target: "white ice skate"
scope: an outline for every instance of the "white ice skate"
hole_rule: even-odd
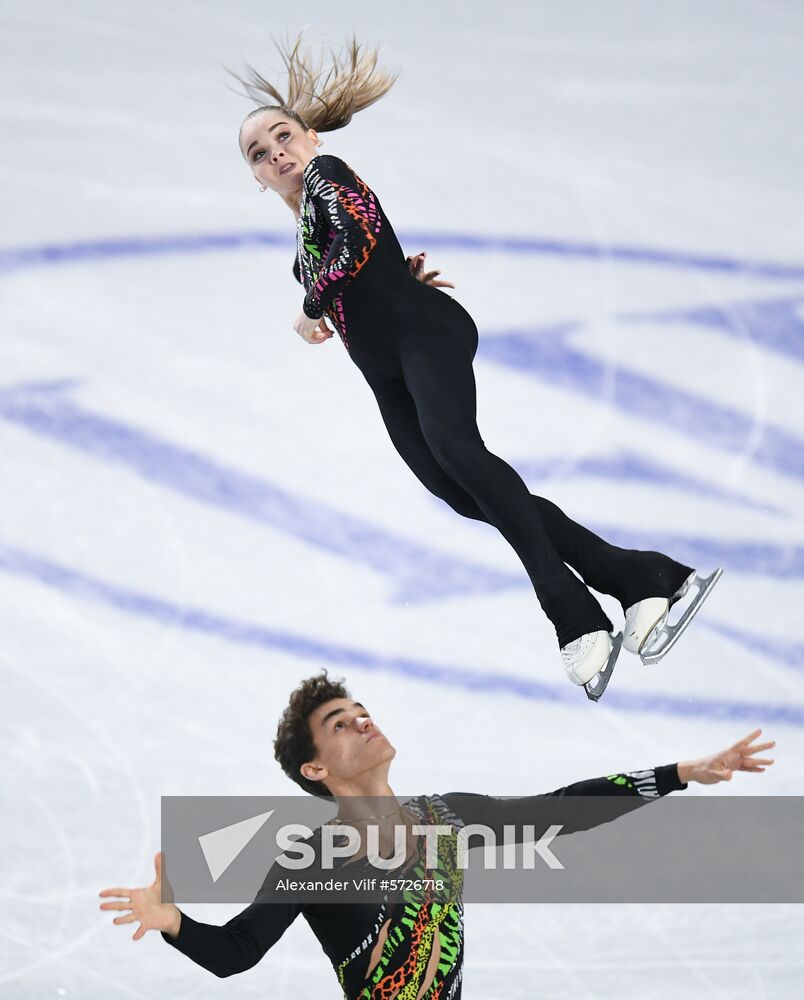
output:
[[[655,664],[673,647],[700,608],[723,573],[722,568],[718,568],[709,577],[701,577],[694,570],[672,598],[647,598],[626,609],[623,645],[628,651],[639,654],[644,664]],[[669,610],[672,606],[686,597],[693,590],[692,597],[675,623],[668,623]]]
[[[583,685],[587,695],[592,701],[598,701],[608,684],[622,644],[622,633],[612,635],[603,629],[582,636],[561,648],[562,661],[570,680],[577,685]]]

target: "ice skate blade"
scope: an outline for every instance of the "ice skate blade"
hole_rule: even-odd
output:
[[[719,568],[707,577],[701,577],[696,573],[692,574],[671,600],[671,606],[694,589],[696,593],[675,624],[668,624],[667,619],[656,626],[646,639],[639,654],[644,664],[649,665],[656,663],[670,651],[688,626],[722,575],[723,569]]]
[[[605,665],[592,679],[583,686],[588,698],[594,702],[598,701],[606,689],[614,669],[622,644],[623,639],[622,632],[612,636],[612,650]]]

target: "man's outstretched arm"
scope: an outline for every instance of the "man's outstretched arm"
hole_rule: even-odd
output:
[[[167,942],[209,971],[220,977],[229,976],[253,967],[280,937],[300,912],[300,906],[282,903],[254,903],[222,926],[199,922],[182,913],[172,902],[162,902],[163,896],[170,896],[169,886],[163,894],[163,856],[160,852],[155,858],[155,880],[150,886],[141,888],[111,888],[101,891],[100,896],[110,900],[100,905],[101,910],[127,911],[113,920],[115,924],[140,923],[132,938],[138,941],[148,930],[159,930]]]
[[[755,743],[761,733],[759,728],[724,751],[696,759],[634,772],[626,772],[580,781],[548,793],[525,797],[503,798],[467,793],[452,793],[444,796],[445,802],[465,824],[484,824],[499,833],[504,825],[532,823],[541,815],[550,816],[550,801],[566,797],[595,796],[607,797],[594,809],[572,814],[573,821],[563,824],[561,832],[565,834],[593,827],[612,820],[638,806],[674,791],[685,789],[690,781],[707,785],[730,780],[736,771],[762,773],[774,760],[755,756],[775,746],[775,742]]]

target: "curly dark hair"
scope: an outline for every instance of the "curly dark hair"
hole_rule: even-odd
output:
[[[310,781],[301,774],[300,767],[314,758],[316,751],[309,724],[309,717],[314,710],[327,701],[337,698],[349,698],[343,680],[330,680],[325,669],[319,674],[305,680],[292,692],[289,702],[280,719],[274,744],[275,757],[287,776],[310,794],[328,798],[330,794],[323,782]]]

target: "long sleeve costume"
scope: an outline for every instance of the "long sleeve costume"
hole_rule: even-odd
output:
[[[304,287],[303,312],[312,319],[327,315],[374,393],[394,447],[424,486],[462,515],[494,525],[517,552],[562,646],[585,634],[613,626],[589,588],[617,597],[624,609],[647,597],[672,597],[692,570],[662,554],[614,547],[575,522],[550,501],[530,494],[516,471],[486,448],[476,425],[476,395],[472,364],[479,339],[471,316],[452,297],[411,275],[403,251],[375,193],[340,158],[319,154],[304,167],[294,273]]]
[[[446,900],[427,890],[406,894],[403,902],[305,904],[285,901],[263,890],[259,900],[221,927],[198,922],[183,914],[177,938],[162,935],[167,942],[219,977],[229,976],[253,967],[300,914],[305,918],[333,966],[345,999],[383,1000],[388,997],[417,998],[424,987],[423,1000],[459,1000],[463,973],[463,905],[459,890]],[[499,834],[505,824],[526,824],[537,813],[543,816],[548,800],[573,796],[612,796],[631,799],[638,806],[686,786],[679,781],[676,764],[578,782],[544,795],[505,799],[466,793],[420,796],[404,805],[421,823],[453,826],[453,840],[463,826],[483,823]],[[604,809],[598,821],[587,821],[583,827],[565,827],[561,833],[571,833],[611,818]],[[425,873],[421,859],[411,875],[419,878]],[[271,885],[271,872],[265,883]]]

